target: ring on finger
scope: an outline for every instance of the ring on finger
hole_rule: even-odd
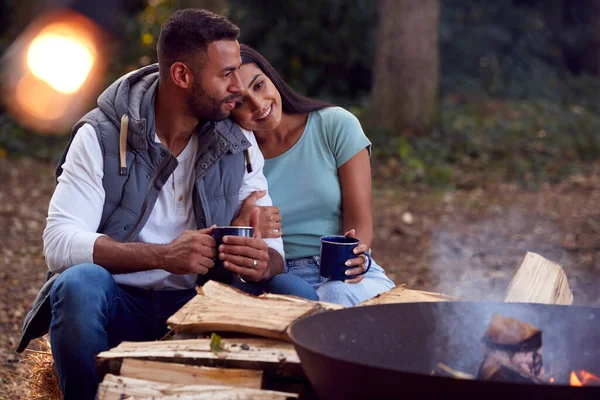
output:
[[[257,260],[255,259],[251,260],[253,261],[251,268],[254,269],[257,267]]]

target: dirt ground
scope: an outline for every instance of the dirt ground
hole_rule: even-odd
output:
[[[375,190],[373,197],[375,228],[373,255],[397,284],[404,283],[411,288],[441,292],[468,300],[501,300],[510,278],[528,251],[536,252],[562,265],[567,273],[576,304],[600,307],[600,176],[575,176],[558,185],[528,192],[511,185],[492,186],[468,191],[413,191],[400,188]],[[0,303],[0,399],[27,398],[26,364],[22,362],[23,357],[14,352],[20,333],[22,321],[44,279],[45,273],[41,239],[48,205],[54,186],[52,165],[27,160],[15,161],[0,159]]]

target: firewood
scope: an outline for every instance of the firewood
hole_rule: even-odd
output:
[[[177,333],[196,333],[218,331],[243,333],[277,339],[288,340],[287,329],[295,320],[325,310],[319,303],[306,300],[302,301],[291,301],[287,299],[261,298],[244,293],[230,286],[209,280],[203,287],[198,290],[199,294],[192,299],[166,321],[169,327]]]
[[[111,350],[100,353],[96,358],[100,377],[107,373],[118,375],[121,371],[123,359],[145,360],[213,367],[258,370],[262,370],[271,375],[287,378],[294,378],[303,379],[304,376],[298,356],[292,344],[287,342],[258,338],[231,339],[223,338],[220,346],[223,350],[217,351],[211,350],[211,339],[172,340],[166,341],[138,342],[124,342]]]
[[[508,382],[523,383],[534,383],[538,384],[544,382],[544,380],[537,376],[528,372],[522,368],[517,367],[509,354],[504,351],[492,351],[487,353],[483,362],[479,369],[477,378],[483,380]]]
[[[221,400],[281,400],[298,398],[298,394],[265,390],[212,385],[190,385],[174,384],[110,375],[105,376],[98,389],[98,400],[119,400],[133,397],[137,400],[149,400],[159,398],[164,400],[168,399]]]
[[[479,369],[478,379],[538,383],[545,381],[545,374],[543,366],[541,350],[542,344],[542,332],[530,324],[515,319],[502,316],[494,313],[492,321],[482,339],[484,346],[484,359]]]
[[[259,389],[261,388],[263,372],[258,370],[251,370],[228,368],[214,368],[172,363],[151,361],[135,359],[124,359],[121,366],[120,372],[120,376],[124,377],[176,384],[197,385],[213,385]]]
[[[276,300],[284,300],[299,303],[306,303],[307,301],[306,299],[294,296],[268,293],[264,293],[258,297],[260,298]],[[337,310],[346,308],[345,306],[338,304],[320,301],[315,302],[320,305],[323,309],[328,310]]]
[[[531,324],[507,317],[494,313],[492,320],[488,327],[484,335],[484,341],[488,346],[501,349],[515,352],[519,351],[536,349],[540,348],[542,344],[541,337],[542,332]]]
[[[404,285],[399,285],[392,289],[359,304],[361,306],[398,303],[427,302],[436,302],[461,301],[458,298],[438,293],[407,289]]]
[[[504,301],[507,302],[517,302],[549,304],[570,305],[573,303],[573,295],[569,286],[567,277],[561,266],[535,253],[528,252],[525,257],[521,265],[516,272],[508,287]]]
[[[476,376],[457,370],[456,370],[441,362],[438,362],[437,365],[439,371],[433,371],[432,375],[445,376],[449,376],[457,379],[470,380],[474,380]]]

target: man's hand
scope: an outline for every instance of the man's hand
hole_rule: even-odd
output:
[[[258,225],[260,232],[262,238],[278,238],[282,236],[281,225],[282,217],[279,208],[275,206],[257,206],[256,203],[259,199],[265,196],[266,190],[255,191],[245,199],[241,207],[239,215],[231,224],[235,226],[251,226],[250,220],[250,216],[253,210],[257,208],[260,210]]]
[[[166,245],[162,261],[163,269],[174,274],[196,274],[205,275],[214,265],[214,259],[216,256],[216,243],[212,235],[214,227],[193,231],[191,230],[186,231],[168,245]]]
[[[219,248],[219,257],[223,262],[224,267],[239,275],[245,280],[255,282],[270,278],[268,267],[269,259],[268,246],[266,242],[261,239],[261,234],[258,228],[260,213],[259,208],[255,208],[251,211],[250,218],[250,226],[254,227],[254,234],[253,238],[236,236],[223,236],[223,244]]]

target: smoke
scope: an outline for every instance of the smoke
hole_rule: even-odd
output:
[[[535,227],[531,226],[531,216],[525,215],[524,211],[515,208],[495,213],[483,221],[440,224],[431,228],[431,248],[429,260],[430,274],[434,290],[446,294],[456,296],[464,300],[485,301],[502,301],[509,283],[528,251],[532,251],[564,266],[571,264],[568,254],[561,245],[560,240],[549,240],[559,229],[551,219],[536,219]]]

